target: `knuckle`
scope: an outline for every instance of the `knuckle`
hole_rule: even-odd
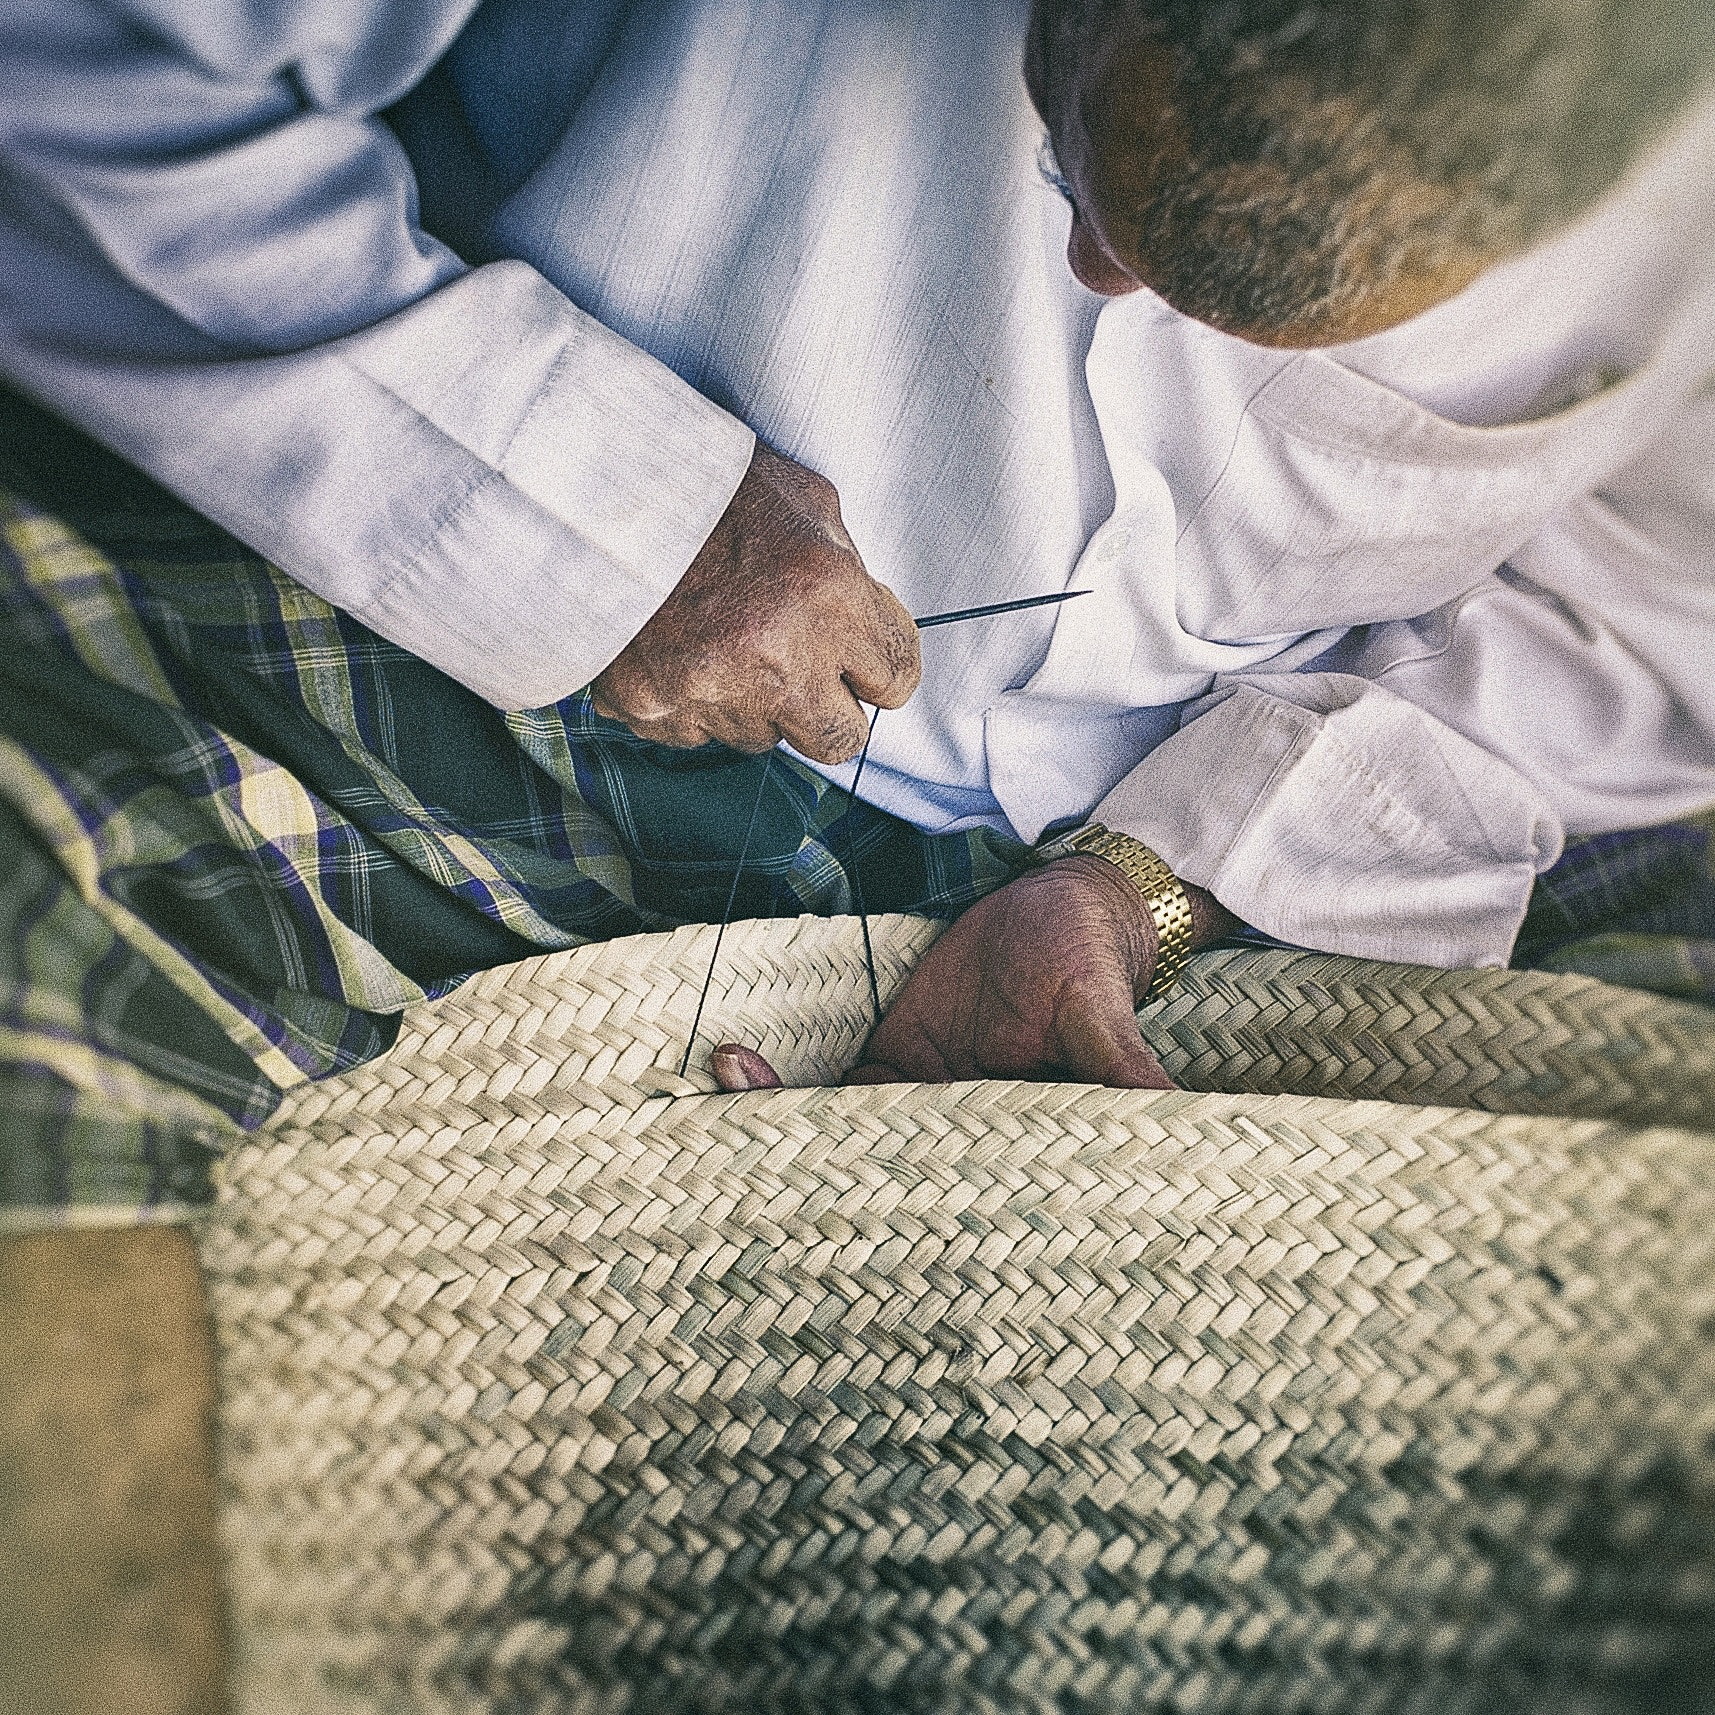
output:
[[[775,724],[763,713],[752,707],[727,707],[706,722],[709,737],[731,749],[747,754],[760,754],[773,748],[779,737]]]
[[[806,495],[818,509],[838,516],[839,510],[838,494],[834,484],[819,472],[804,466],[797,466],[802,473],[802,484]]]
[[[706,735],[698,729],[674,723],[669,723],[644,735],[664,747],[685,750],[697,749],[706,741]]]
[[[800,727],[792,741],[805,755],[825,764],[836,764],[852,759],[862,747],[866,730],[863,721],[856,714],[824,713],[809,718]]]
[[[821,473],[786,456],[771,452],[766,463],[766,480],[785,507],[820,523],[839,519],[839,501],[836,486]]]
[[[849,604],[852,600],[851,585],[865,576],[855,553],[836,539],[823,527],[804,534],[796,545],[794,569],[803,580],[807,588],[815,591],[821,599],[838,604]]]
[[[772,728],[764,729],[747,729],[724,741],[729,748],[748,755],[760,755],[772,750],[779,741],[779,733]]]
[[[634,727],[671,720],[676,710],[672,700],[662,696],[647,675],[623,667],[618,669],[611,668],[594,682],[592,688],[597,708],[602,713]]]

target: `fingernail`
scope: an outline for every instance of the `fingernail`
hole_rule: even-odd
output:
[[[748,1073],[739,1050],[733,1045],[723,1045],[714,1049],[710,1059],[711,1069],[720,1088],[729,1092],[747,1090],[751,1087],[748,1077]]]
[[[716,1047],[711,1056],[711,1067],[717,1082],[724,1091],[737,1092],[781,1087],[781,1080],[766,1060],[755,1050],[738,1043],[725,1043]]]

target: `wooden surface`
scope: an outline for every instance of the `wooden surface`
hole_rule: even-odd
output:
[[[188,1233],[162,1229],[53,1233],[0,1239],[0,1710],[19,1715],[211,1715],[224,1708],[211,1431],[213,1388],[206,1306]]]

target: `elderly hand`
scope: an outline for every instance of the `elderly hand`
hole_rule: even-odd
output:
[[[593,684],[594,707],[646,739],[688,748],[713,740],[755,754],[784,739],[808,757],[831,765],[854,756],[864,744],[869,718],[858,699],[889,709],[903,705],[921,677],[918,636],[913,620],[892,593],[869,576],[840,519],[838,497],[827,480],[758,444],[746,476],[714,532],[661,608]]]
[[[946,1081],[990,1076],[1063,1078],[1125,1088],[1174,1087],[1137,1028],[1134,1012],[1150,985],[1156,957],[1156,932],[1141,895],[1121,871],[1097,856],[1077,853],[1030,872],[974,905],[935,941],[876,1031],[847,1082]],[[725,1090],[777,1087],[779,1080],[759,1054],[740,1045],[726,1043],[712,1058],[716,1079]],[[1231,920],[1207,892],[1190,888],[1197,945],[1224,933]]]

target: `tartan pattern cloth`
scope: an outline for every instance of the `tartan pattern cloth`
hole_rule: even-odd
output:
[[[1691,820],[1639,832],[1600,835],[1570,844],[1561,861],[1537,882],[1530,913],[1513,954],[1516,966],[1578,972],[1617,984],[1694,1000],[1715,1001],[1715,812]]]
[[[233,1132],[261,1123],[292,1084],[342,1071],[387,1050],[403,1010],[478,970],[545,950],[722,916],[741,849],[736,916],[846,912],[858,887],[868,909],[950,916],[1018,872],[1025,849],[988,832],[929,836],[849,796],[791,758],[664,750],[595,715],[585,694],[549,708],[506,715],[311,594],[95,444],[15,396],[0,393],[0,1226],[174,1218],[210,1199],[212,1163]],[[1715,993],[1715,900],[1707,826],[1588,841],[1543,881],[1520,950],[1526,958],[1574,969],[1592,944],[1609,975],[1680,993]]]
[[[789,757],[664,750],[599,717],[581,694],[551,708],[506,715],[311,594],[90,441],[15,396],[0,394],[0,875],[0,1221],[33,1225],[45,1210],[88,1221],[174,1214],[210,1196],[209,1166],[225,1135],[261,1123],[288,1086],[358,1065],[391,1045],[401,1011],[477,970],[549,949],[720,917],[756,810],[734,910],[740,917],[851,910],[854,876],[869,908],[950,915],[1015,873],[1023,848],[987,833],[930,837],[847,795]]]

